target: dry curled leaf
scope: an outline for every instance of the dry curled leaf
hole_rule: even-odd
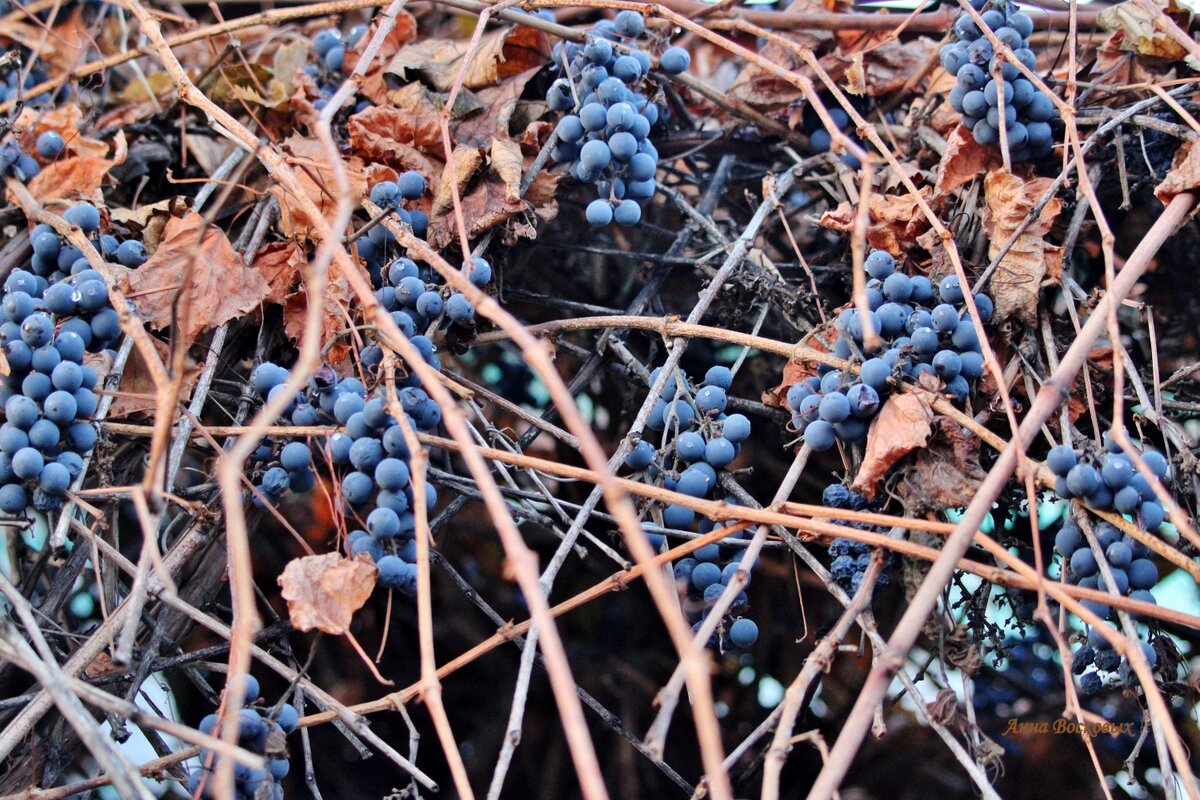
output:
[[[251,264],[266,281],[270,290],[263,300],[276,304],[283,305],[299,275],[304,259],[300,249],[294,242],[271,243],[260,249]]]
[[[986,474],[979,463],[980,440],[971,432],[945,417],[937,417],[927,446],[917,451],[911,468],[905,472],[902,486],[907,505],[911,512],[920,513],[927,511],[941,512],[945,509],[962,506],[974,495]]]
[[[900,256],[907,250],[918,245],[918,238],[930,227],[916,200],[909,194],[887,195],[872,192],[869,202],[869,219],[867,229],[867,240],[872,248],[886,250],[896,256]],[[819,223],[822,227],[846,233],[854,233],[857,205],[846,202],[824,214]],[[931,191],[928,187],[921,187],[922,197],[928,199]]]
[[[493,85],[504,79],[530,69],[543,67],[550,52],[548,40],[544,32],[525,26],[516,26],[485,35],[470,58],[464,75],[463,86],[471,90]],[[393,56],[385,71],[405,81],[412,81],[414,77],[420,77],[440,91],[450,91],[462,72],[462,61],[468,54],[468,43],[454,40],[426,39],[403,47]]]
[[[1196,148],[1196,142],[1186,142],[1176,151],[1171,168],[1164,180],[1155,187],[1155,196],[1166,205],[1174,196],[1183,192],[1196,190],[1200,185],[1200,148]]]
[[[117,162],[113,160],[86,155],[65,158],[46,165],[28,184],[31,195],[42,203],[59,200],[93,199],[98,192],[108,172]]]
[[[321,340],[325,361],[332,365],[340,365],[353,349],[348,338],[341,335],[351,323],[348,312],[351,305],[352,293],[345,278],[331,271],[323,298]],[[284,301],[284,330],[293,343],[300,341],[304,331],[309,304],[307,291],[303,288],[287,295]]]
[[[278,579],[282,595],[287,602],[291,623],[296,630],[305,631],[316,629],[331,635],[347,634],[354,613],[362,607],[374,589],[378,569],[368,560],[348,560],[335,553],[297,558],[289,562]]]
[[[131,352],[125,368],[121,376],[119,387],[120,394],[115,397],[109,411],[109,418],[118,419],[135,414],[153,412],[157,407],[157,390],[150,369],[138,349],[134,348]],[[199,369],[195,362],[189,360],[185,365],[182,384],[181,400],[188,400],[199,374]],[[167,344],[156,339],[152,340],[162,362],[167,363],[170,358],[170,350]]]
[[[183,217],[170,219],[157,250],[140,268],[126,272],[122,282],[124,289],[150,327],[160,330],[184,320],[184,328],[178,332],[190,341],[201,332],[243,315],[260,304],[271,289],[256,269],[247,266],[221,230],[206,223],[201,215],[189,211]],[[182,285],[186,269],[190,269],[190,283],[186,288]],[[182,291],[179,304],[175,302]]]
[[[352,150],[366,160],[386,163],[398,169],[414,169],[428,176],[431,169],[429,157],[445,158],[437,109],[430,104],[426,106],[416,97],[409,97],[410,107],[374,106],[352,116],[348,122]],[[419,84],[414,84],[402,91],[411,95],[424,90]]]
[[[980,175],[999,167],[1002,162],[998,148],[978,144],[968,130],[961,125],[957,125],[948,138],[945,151],[937,167],[934,194],[935,199],[945,198],[963,185],[970,182]]]
[[[517,203],[521,197],[520,187],[523,173],[524,160],[519,145],[510,140],[492,139],[490,152],[491,168],[503,181],[506,191],[505,200],[511,203]]]
[[[876,484],[894,464],[910,452],[925,445],[930,434],[933,415],[930,405],[932,398],[924,392],[895,394],[887,400],[870,426],[862,464],[851,488],[870,497],[874,496]]]
[[[1170,31],[1174,24],[1166,14],[1166,10],[1181,10],[1172,2],[1159,3],[1154,0],[1128,0],[1102,9],[1098,16],[1099,23],[1108,30],[1124,34],[1118,43],[1121,48],[1143,56],[1173,60],[1183,60],[1193,69],[1200,67],[1200,63]]]
[[[1001,260],[991,279],[990,285],[997,317],[1001,319],[1014,318],[1030,326],[1036,325],[1038,300],[1043,283],[1053,266],[1061,260],[1056,247],[1047,243],[1045,237],[1061,210],[1061,201],[1052,197],[1019,236]],[[1027,180],[1002,170],[997,170],[988,174],[984,182],[986,207],[984,224],[989,236],[989,258],[995,259],[1004,245],[1033,212],[1035,204],[1054,182],[1048,178],[1035,178]]]
[[[453,207],[453,191],[456,187],[461,197],[469,183],[484,162],[484,153],[479,147],[459,146],[452,151],[450,160],[443,170],[435,191],[430,216],[437,216],[442,214]]]

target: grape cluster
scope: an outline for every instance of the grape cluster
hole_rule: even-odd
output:
[[[40,134],[33,142],[33,151],[37,157],[25,151],[18,137],[11,135],[0,142],[0,177],[11,176],[22,182],[29,182],[41,172],[42,162],[50,162],[58,158],[65,151],[66,143],[62,136],[57,131],[47,130]]]
[[[963,13],[956,21],[954,30],[957,40],[944,46],[940,53],[941,64],[949,72],[956,75],[957,83],[948,96],[952,107],[962,115],[962,124],[972,132],[976,143],[997,147],[1001,142],[1001,122],[1004,128],[1010,157],[1017,162],[1040,158],[1050,154],[1053,144],[1052,122],[1058,114],[1052,100],[1019,72],[1015,65],[1004,60],[971,17]],[[1027,41],[1033,29],[1032,18],[1019,10],[1016,3],[994,2],[992,8],[982,13],[982,20],[1001,42],[1009,46],[1018,61],[1032,71],[1036,69],[1036,58]]]
[[[1151,590],[1158,581],[1158,571],[1146,546],[1103,520],[1093,525],[1100,555],[1090,546],[1076,522],[1067,517],[1055,537],[1055,549],[1062,557],[1067,582],[1108,592],[1109,586],[1101,568],[1101,559],[1112,573],[1113,586],[1118,594],[1150,603],[1157,603]],[[1099,690],[1114,673],[1118,673],[1128,684],[1131,680],[1127,662],[1114,651],[1109,641],[1094,629],[1089,632],[1087,644],[1075,654],[1074,667],[1082,691],[1090,695]],[[1108,604],[1085,599],[1081,604],[1102,619],[1107,619],[1114,614]],[[1142,649],[1152,669],[1156,666],[1157,658],[1153,648],[1147,642],[1141,642]]]
[[[49,75],[39,67],[34,66],[21,84],[21,89],[17,89],[22,71],[19,67],[10,69],[0,84],[0,102],[8,102],[20,99],[25,105],[41,105],[50,103],[52,99],[51,93],[47,92],[31,97],[25,94],[26,91],[49,80]],[[19,63],[27,64],[29,58],[27,53]]]
[[[290,762],[286,745],[286,737],[298,729],[300,717],[297,708],[285,702],[276,708],[259,705],[260,688],[257,679],[248,675],[246,679],[245,706],[238,716],[238,744],[248,751],[266,757],[267,769],[255,769],[239,764],[234,767],[236,800],[282,800],[284,795],[281,782],[290,772]],[[187,789],[191,797],[215,798],[215,776],[218,758],[205,748],[200,749],[201,766],[188,774]],[[217,714],[208,714],[198,725],[202,733],[219,736]]]
[[[341,496],[346,511],[362,522],[362,528],[350,531],[346,543],[350,556],[369,555],[379,569],[378,584],[414,595],[416,583],[415,515],[412,509],[417,499],[410,479],[409,450],[401,424],[389,413],[382,384],[370,397],[359,378],[339,378],[330,368],[321,369],[307,391],[295,396],[284,422],[304,426],[337,423],[345,429],[311,445],[295,440],[276,449],[273,443],[264,443],[251,456],[262,470],[257,489],[269,503],[278,503],[289,493],[310,493],[317,483],[316,468],[320,463],[328,463],[340,477]],[[441,411],[414,375],[397,379],[397,400],[414,431],[434,432],[441,421]],[[255,368],[249,381],[267,399],[284,390],[289,371],[282,367],[266,361]],[[430,340],[420,335],[411,337],[432,367],[439,367]],[[432,510],[438,500],[434,488],[426,484],[423,502]]]
[[[106,283],[74,246],[68,245],[48,226],[38,225],[31,236],[34,251],[29,270],[16,269],[6,278],[0,309],[0,339],[9,370],[0,383],[0,401],[4,407],[4,422],[0,427],[0,511],[10,514],[22,513],[29,505],[42,512],[57,510],[62,504],[68,487],[83,472],[83,455],[91,450],[98,437],[91,421],[98,405],[97,374],[84,360],[85,354],[107,350],[121,335],[117,312],[110,305]],[[138,252],[138,259],[124,259],[132,267],[146,258],[140,242],[118,243],[115,237],[99,235],[99,212],[90,204],[79,204],[65,212],[68,220],[96,238],[100,249],[111,257]]]
[[[1151,482],[1137,470],[1132,461],[1115,441],[1106,436],[1107,444],[1103,451],[1094,452],[1076,451],[1067,445],[1059,445],[1051,449],[1047,457],[1047,465],[1055,475],[1055,492],[1064,499],[1080,498],[1092,508],[1102,510],[1114,510],[1135,520],[1145,530],[1152,533],[1158,530],[1165,520],[1165,510],[1158,500]],[[1160,482],[1167,479],[1170,465],[1162,454],[1147,448],[1140,456]]]
[[[644,437],[626,458],[626,465],[666,488],[701,500],[715,495],[719,487],[718,473],[734,461],[751,432],[750,420],[742,414],[725,414],[734,374],[728,367],[717,365],[708,369],[702,383],[694,386],[682,369],[670,376],[651,410],[645,427],[662,435],[660,448]],[[715,543],[696,550],[693,556],[677,561],[674,574],[686,593],[685,613],[697,631],[736,570],[741,555],[729,548],[731,556],[722,560],[722,547]],[[748,647],[757,639],[757,625],[749,619],[733,616],[746,608],[748,600],[742,591],[709,645],[716,647]],[[660,510],[664,528],[691,531],[695,525],[703,535],[725,523],[698,516],[693,510],[679,504],[668,504]],[[649,533],[652,543],[660,547],[665,539],[661,534]],[[661,374],[661,367],[651,372],[650,383],[656,382]],[[739,501],[729,495],[723,501],[735,506]]]
[[[381,181],[372,187],[370,195],[372,202],[385,209],[393,209],[400,221],[412,227],[415,235],[423,238],[428,228],[428,217],[425,212],[418,209],[406,209],[402,207],[402,202],[417,200],[423,195],[426,189],[426,182],[418,172],[409,170],[399,175],[396,181]],[[389,239],[394,242],[394,237],[381,226],[375,226],[368,234],[377,252],[379,247],[386,247]],[[383,231],[379,234],[373,234],[377,230]],[[360,243],[360,256],[363,250]]]
[[[843,591],[852,595],[858,591],[870,562],[871,550],[869,545],[852,539],[836,538],[829,545],[829,553],[832,558],[830,571],[835,581]],[[831,484],[822,491],[822,503],[825,507],[838,509],[861,510],[867,507],[868,501],[864,495],[851,490],[843,484]],[[892,564],[892,557],[889,553],[876,583],[876,588],[882,588],[890,582],[888,571]],[[859,522],[844,523],[858,529],[880,532],[881,529]]]
[[[801,125],[802,130],[809,138],[809,151],[814,154],[826,153],[832,148],[832,134],[811,104],[804,109]],[[821,99],[838,131],[845,133],[851,128],[851,118],[845,110],[836,106],[833,96],[822,92]],[[848,151],[841,155],[842,162],[852,169],[858,169],[861,165],[857,157]],[[866,104],[851,95],[851,100],[862,114],[866,111]],[[865,145],[855,131],[849,131],[848,138],[859,146]]]
[[[437,282],[440,278],[431,269],[419,267],[416,262],[406,257],[400,257],[393,260],[386,271],[386,284],[376,291],[376,298],[407,337],[423,340],[419,347],[426,348],[427,337],[413,335],[426,331],[445,320],[451,323],[466,326],[472,324],[475,316],[475,306],[465,295]],[[462,266],[462,272],[474,286],[482,289],[491,281],[493,272],[491,265],[482,257],[474,257]],[[363,351],[367,366],[375,366],[382,357],[382,351],[376,346]]]
[[[556,66],[566,64],[568,72],[555,80],[546,94],[551,111],[567,113],[557,123],[552,157],[556,163],[571,163],[571,173],[583,183],[594,183],[599,197],[587,206],[585,216],[591,225],[602,228],[614,221],[625,226],[636,225],[642,217],[642,205],[654,196],[658,154],[649,137],[652,128],[666,116],[666,106],[650,98],[657,88],[650,76],[652,57],[634,44],[644,32],[644,18],[636,11],[620,11],[613,21],[603,20],[592,29],[586,43],[557,43],[552,57]],[[658,67],[667,74],[682,74],[690,64],[690,56],[683,48],[671,47],[661,54]]]
[[[353,26],[344,36],[340,29],[332,27],[319,30],[312,37],[311,44],[316,63],[306,64],[303,71],[317,84],[318,96],[313,105],[319,111],[323,109],[342,83],[346,51],[356,45],[368,30],[367,24]],[[360,101],[355,110],[360,111],[369,106],[369,102],[365,99]]]
[[[885,350],[863,361],[857,375],[822,365],[818,374],[790,386],[786,399],[792,414],[792,424],[814,451],[829,450],[838,440],[851,444],[864,442],[869,424],[899,380],[916,380],[926,374],[942,381],[944,393],[956,400],[966,400],[973,382],[983,374],[984,363],[974,325],[966,313],[964,291],[955,275],[946,276],[935,289],[939,302],[934,304],[935,288],[929,278],[895,272],[895,260],[888,252],[875,250],[865,260],[869,276],[867,294],[873,328],[885,344]],[[841,358],[859,358],[865,351],[862,319],[856,306],[841,311],[836,324],[839,336],[833,354]],[[993,304],[988,295],[978,294],[973,298],[984,323],[992,316]]]
[[[673,564],[673,572],[677,586],[684,596],[683,609],[686,619],[693,624],[693,633],[698,633],[717,601],[725,591],[739,567],[740,557],[737,553],[725,561],[721,557],[719,544],[710,544],[695,551],[693,556],[680,559]],[[748,608],[748,594],[743,590],[738,594],[726,615],[708,642],[708,646],[722,650],[750,648],[757,640],[759,633],[757,623],[748,617],[739,615]]]

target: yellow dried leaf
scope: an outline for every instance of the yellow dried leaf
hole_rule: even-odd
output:
[[[376,567],[367,560],[344,559],[337,552],[294,559],[288,563],[278,580],[282,595],[287,602],[291,622],[294,628],[301,631],[317,630],[334,635],[347,634],[354,612],[361,608],[374,589],[377,572]]]

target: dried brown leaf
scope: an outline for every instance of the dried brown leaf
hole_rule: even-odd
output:
[[[336,208],[336,182],[332,166],[327,163],[325,151],[320,142],[294,135],[283,142],[283,151],[289,154],[286,159],[295,172],[301,188],[327,220],[331,220]],[[314,233],[315,221],[310,220],[297,201],[282,185],[272,185],[270,191],[280,202],[280,226],[284,235],[290,238],[307,239]],[[356,199],[365,193],[367,185],[359,160],[351,158],[345,167],[352,197]]]
[[[420,172],[427,180],[438,172],[430,157],[440,160],[444,155],[437,113],[415,114],[400,108],[373,106],[351,117],[348,123],[352,151],[368,162],[383,163],[401,171],[411,169]]]
[[[492,169],[502,180],[506,189],[506,202],[515,203],[521,199],[520,185],[522,180],[524,161],[519,145],[510,140],[503,140],[492,138],[490,156]]]
[[[1191,68],[1196,69],[1198,65],[1195,58],[1189,55],[1187,49],[1168,33],[1168,26],[1164,24],[1164,8],[1168,7],[1168,3],[1139,2],[1129,0],[1101,9],[1098,16],[1099,23],[1106,29],[1124,34],[1118,45],[1122,48],[1140,55],[1169,60],[1185,60]]]
[[[368,560],[347,560],[335,552],[322,555],[307,556],[290,561],[278,579],[282,595],[287,602],[291,623],[296,630],[305,631],[316,629],[328,634],[339,635],[347,633],[354,613],[362,607],[374,589],[378,569]]]
[[[46,165],[27,185],[32,196],[43,204],[56,200],[95,199],[104,180],[110,169],[118,163],[118,161],[87,155],[64,158]]]
[[[991,279],[990,286],[998,319],[1016,318],[1030,327],[1036,324],[1038,299],[1049,269],[1048,248],[1045,238],[1061,210],[1061,202],[1053,197],[1018,238],[1000,262]],[[1017,229],[1032,213],[1034,205],[1053,183],[1050,178],[1035,178],[1027,180],[1002,170],[995,170],[987,175],[984,183],[986,207],[984,224],[989,236],[989,257],[994,260],[1003,246]]]
[[[109,419],[117,419],[136,414],[154,412],[157,407],[156,398],[157,390],[150,370],[138,349],[134,348],[131,352],[124,371],[121,376],[119,388],[120,394],[115,397],[109,411]],[[193,361],[186,364],[183,380],[181,399],[188,400],[199,374],[199,368]],[[162,361],[166,363],[170,357],[170,350],[167,344],[156,339],[151,339]]]
[[[854,94],[881,97],[900,91],[929,61],[940,45],[928,37],[900,40],[889,31],[880,31],[864,35],[861,31],[844,30],[834,33],[840,47],[821,59],[822,66],[837,80],[845,82],[848,91]]]
[[[1183,192],[1195,190],[1200,184],[1200,148],[1196,148],[1196,142],[1186,142],[1176,151],[1171,168],[1164,180],[1155,188],[1155,195],[1164,204],[1168,203],[1174,196]]]
[[[995,169],[1003,163],[998,148],[979,145],[973,136],[965,127],[958,125],[948,137],[946,149],[937,167],[935,183],[934,198],[939,200],[945,198],[963,185],[970,182],[980,175]]]
[[[473,96],[480,107],[480,112],[457,116],[451,124],[451,138],[455,144],[465,144],[483,148],[488,147],[492,138],[508,139],[512,133],[510,129],[515,115],[522,104],[521,96],[528,81],[539,72],[541,68],[534,68],[506,80],[498,86],[482,89]]]
[[[351,304],[352,293],[345,278],[331,271],[326,290],[323,296],[321,341],[327,364],[340,365],[353,349],[347,338],[341,335],[350,323],[347,310]],[[284,331],[292,341],[299,342],[303,334],[308,306],[308,293],[303,288],[287,295],[284,301]]]
[[[928,221],[922,213],[916,200],[909,194],[887,195],[872,192],[869,203],[869,220],[867,230],[867,241],[873,248],[886,250],[896,256],[918,245],[918,237],[930,228]],[[853,233],[857,205],[845,202],[835,209],[824,214],[819,223],[823,227],[846,233]],[[922,187],[921,194],[927,200],[932,190],[928,187]]]
[[[547,37],[540,31],[524,25],[500,30],[485,35],[472,55],[465,73],[463,84],[467,89],[476,89],[492,85],[527,70],[544,66],[550,51]],[[440,39],[425,39],[401,48],[392,58],[385,71],[405,81],[412,81],[413,74],[418,75],[440,91],[450,91],[462,70],[462,59],[467,56],[469,47],[466,42]]]
[[[243,315],[260,304],[269,293],[270,287],[256,269],[246,266],[221,229],[207,224],[201,215],[190,211],[180,218],[173,218],[167,223],[162,240],[153,255],[139,268],[126,273],[122,282],[141,315],[152,328],[164,329],[177,322],[176,314],[186,318],[186,327],[180,333],[188,340],[192,340],[201,332]],[[182,287],[186,267],[191,269],[190,286]]]
[[[876,484],[894,464],[910,452],[925,445],[930,435],[933,418],[930,396],[923,392],[895,394],[887,400],[870,426],[863,461],[851,488],[870,497],[874,496]]]
[[[253,268],[257,270],[269,286],[269,292],[263,299],[267,302],[283,305],[298,277],[304,260],[300,249],[294,242],[271,243],[260,249],[252,263]]]
[[[934,431],[927,446],[916,451],[911,469],[906,471],[902,484],[909,510],[914,513],[935,512],[964,505],[973,496],[986,475],[979,462],[979,439],[968,430],[961,427],[948,418],[938,417],[934,423]]]
[[[467,146],[458,146],[452,151],[450,162],[446,164],[438,181],[430,213],[431,217],[441,215],[453,207],[453,190],[456,186],[461,197],[464,193],[467,186],[484,162],[484,152],[479,148]]]

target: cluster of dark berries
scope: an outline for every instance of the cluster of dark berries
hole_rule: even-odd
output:
[[[290,772],[290,762],[286,745],[286,736],[298,729],[299,713],[294,706],[284,703],[275,708],[255,705],[259,699],[260,689],[258,681],[252,676],[246,676],[245,707],[240,711],[238,719],[238,745],[250,752],[264,756],[267,762],[267,769],[255,769],[237,763],[234,768],[236,800],[281,800],[284,796],[281,782]],[[215,777],[218,757],[202,747],[200,754],[201,767],[191,770],[186,783],[190,797],[216,798]],[[217,714],[208,714],[197,727],[203,733],[219,737]]]
[[[316,63],[305,64],[304,71],[316,83],[318,96],[313,105],[318,111],[323,109],[340,86],[344,78],[343,69],[347,49],[354,47],[367,32],[367,25],[361,24],[353,27],[344,36],[340,29],[331,27],[319,30],[313,35],[311,44]],[[368,101],[364,99],[359,102],[354,111],[360,111],[370,106]]]
[[[826,153],[832,148],[833,136],[813,106],[808,104],[803,111],[801,124],[802,130],[809,138],[809,151],[814,154]],[[836,106],[832,95],[823,92],[821,98],[833,123],[838,131],[846,134],[851,141],[860,146],[865,145],[855,131],[851,130],[852,122],[848,112]],[[861,166],[859,159],[851,152],[843,152],[840,157],[843,163],[854,170]],[[861,114],[866,112],[866,103],[851,95],[851,102],[855,104]]]
[[[53,98],[51,93],[45,92],[31,97],[25,94],[26,91],[49,80],[49,75],[39,67],[35,67],[28,72],[22,82],[20,77],[23,71],[19,68],[10,68],[3,80],[0,80],[0,102],[21,101],[26,105],[39,106],[51,103]],[[28,54],[19,63],[28,63]],[[21,88],[18,90],[18,81],[21,81]]]
[[[942,66],[957,77],[957,84],[948,97],[952,107],[962,114],[962,124],[972,131],[975,141],[982,145],[1000,145],[1002,126],[1012,160],[1023,161],[1044,157],[1050,153],[1053,145],[1051,122],[1058,116],[1052,100],[1020,73],[1015,65],[1004,60],[971,17],[964,13],[955,21],[954,30],[957,40],[944,46],[940,54]],[[1036,69],[1036,58],[1027,41],[1033,29],[1033,19],[1019,10],[1016,3],[994,2],[991,8],[981,14],[982,20],[998,39],[1009,47],[1018,61],[1032,71]]]
[[[407,209],[401,205],[406,201],[415,201],[423,195],[426,189],[426,182],[418,172],[409,170],[399,175],[396,181],[381,181],[373,186],[370,193],[371,201],[385,210],[394,210],[398,219],[412,228],[415,235],[421,238],[425,237],[429,220],[425,212],[415,208]],[[381,225],[377,225],[368,232],[368,241],[358,240],[359,253],[368,263],[368,269],[373,263],[377,267],[372,273],[374,278],[378,273],[378,266],[386,255],[389,243],[394,245],[394,237]],[[372,245],[364,253],[364,244]]]
[[[251,457],[263,469],[257,488],[270,503],[278,503],[289,493],[310,493],[317,483],[316,470],[327,464],[337,476],[345,511],[361,522],[363,528],[351,530],[346,543],[350,555],[368,554],[379,568],[379,584],[414,595],[416,586],[415,515],[412,509],[417,501],[411,481],[410,452],[401,423],[391,414],[383,380],[371,395],[358,378],[341,378],[329,368],[322,368],[306,390],[296,395],[284,417],[289,424],[304,426],[336,423],[346,430],[308,444],[296,440],[276,448],[276,443],[263,443]],[[441,410],[422,388],[419,379],[412,374],[396,377],[396,401],[414,432],[433,432],[441,422]],[[251,383],[267,399],[284,390],[289,370],[266,361],[252,372]],[[412,340],[432,367],[440,367],[430,339],[413,335]],[[436,503],[436,491],[428,484],[422,501],[431,510]]]
[[[1109,583],[1102,572],[1101,561],[1112,574],[1112,588],[1119,595],[1150,603],[1157,603],[1151,590],[1158,581],[1158,569],[1150,558],[1150,551],[1145,545],[1104,521],[1095,522],[1094,530],[1098,548],[1093,550],[1077,523],[1067,517],[1055,537],[1055,550],[1062,556],[1064,573],[1067,581],[1084,587],[1109,592]],[[1097,692],[1113,674],[1119,674],[1123,680],[1131,680],[1127,663],[1113,650],[1109,641],[1093,629],[1088,635],[1088,644],[1077,652],[1074,661],[1075,674],[1079,676],[1081,690],[1089,694]],[[1115,615],[1109,604],[1084,599],[1082,605],[1103,620]],[[1156,665],[1156,656],[1152,647],[1143,641],[1143,650],[1152,668]]]
[[[646,425],[648,431],[662,433],[661,445],[657,449],[647,437],[640,441],[626,459],[626,464],[635,470],[648,470],[668,488],[694,498],[704,498],[712,495],[718,487],[718,472],[733,462],[751,432],[750,420],[742,414],[725,415],[733,374],[729,368],[720,365],[709,368],[701,385],[693,386],[684,372],[679,370],[668,378],[661,394],[651,409]],[[685,529],[692,525],[696,517],[692,510],[676,505],[668,505],[663,510],[663,525],[668,528]],[[661,368],[651,372],[651,383],[657,381]]]
[[[817,376],[812,376],[788,388],[787,403],[792,412],[792,423],[811,449],[824,452],[839,440],[851,444],[864,442],[870,422],[898,381],[916,381],[925,373],[942,381],[944,393],[956,400],[966,400],[973,382],[983,374],[984,363],[974,325],[966,311],[964,291],[955,275],[944,277],[936,288],[926,276],[911,276],[895,271],[895,260],[888,252],[876,250],[865,259],[869,278],[867,293],[872,325],[886,349],[862,361],[858,375],[822,365]],[[839,334],[833,353],[842,359],[866,356],[863,321],[856,306],[843,310],[835,323]],[[978,294],[973,298],[984,323],[990,318],[994,307],[988,295]]]
[[[719,545],[714,543],[696,550],[692,556],[680,559],[672,566],[677,586],[684,596],[683,608],[685,616],[693,625],[693,632],[698,633],[717,601],[723,594],[739,567],[740,555],[736,552],[727,560],[722,560]],[[738,595],[708,642],[708,646],[722,650],[750,648],[757,640],[759,634],[758,625],[751,619],[740,615],[748,606],[748,597],[744,589]]]
[[[662,434],[658,448],[645,436],[626,458],[626,465],[667,489],[698,499],[713,497],[719,488],[718,472],[732,463],[751,432],[750,420],[742,414],[724,414],[734,373],[727,366],[711,366],[701,384],[693,385],[681,369],[671,375],[648,416],[647,431]],[[740,555],[731,548],[731,560],[722,561],[722,548],[715,543],[697,550],[692,557],[681,559],[675,566],[677,579],[686,587],[685,613],[697,630],[735,572]],[[670,503],[661,509],[662,526],[668,529],[692,531],[695,525],[703,535],[724,524],[706,517],[698,518],[693,509]],[[732,617],[724,621],[710,645],[748,647],[757,636],[757,627],[751,620]],[[744,591],[729,610],[731,614],[745,610],[746,598]],[[656,548],[665,543],[663,534],[647,533]],[[661,367],[651,372],[650,383],[657,382]],[[737,504],[736,498],[725,496],[725,503]]]
[[[870,562],[871,550],[869,545],[852,539],[836,538],[829,545],[831,560],[830,571],[835,581],[842,590],[851,595],[858,591]],[[853,510],[862,510],[868,506],[867,498],[842,484],[832,484],[823,489],[822,504],[829,508]],[[876,583],[876,588],[882,588],[891,581],[888,572],[893,559],[889,552]],[[881,530],[865,523],[851,522],[846,524],[857,529],[877,531]]]
[[[90,421],[98,406],[96,371],[84,363],[85,354],[104,351],[121,337],[118,313],[110,304],[107,285],[76,247],[66,244],[51,227],[39,225],[32,232],[33,255],[28,270],[15,269],[6,280],[0,310],[0,339],[9,371],[0,382],[0,401],[4,408],[4,421],[0,429],[0,511],[11,514],[21,513],[30,505],[43,513],[60,508],[70,484],[83,472],[83,455],[91,450],[98,436]],[[66,218],[94,239],[103,255],[136,267],[146,258],[140,241],[118,242],[115,237],[99,234],[100,216],[94,205],[79,204],[66,211]]]
[[[1164,508],[1157,498],[1151,481],[1137,471],[1132,460],[1123,452],[1118,444],[1106,436],[1107,446],[1103,451],[1076,451],[1067,445],[1060,445],[1051,449],[1047,457],[1047,465],[1056,476],[1055,492],[1064,499],[1079,498],[1093,508],[1103,510],[1112,509],[1133,519],[1145,530],[1152,533],[1158,530],[1165,518]],[[1140,456],[1159,481],[1165,481],[1169,473],[1169,464],[1163,454],[1148,448]]]
[[[439,283],[440,276],[427,267],[422,268],[406,256],[393,259],[387,270],[386,284],[376,291],[376,298],[406,336],[411,338],[436,326],[444,319],[454,324],[468,326],[472,324],[475,316],[475,306],[465,295]],[[491,281],[493,272],[491,265],[483,258],[475,257],[462,265],[462,272],[474,286],[482,289]],[[382,352],[377,345],[364,349],[365,365],[376,366],[382,360]]]
[[[649,75],[653,60],[648,53],[637,48],[635,41],[645,32],[642,14],[628,10],[619,12],[613,21],[603,20],[591,30],[586,43],[556,43],[552,61],[567,73],[556,79],[546,94],[551,111],[567,113],[559,120],[555,134],[557,142],[551,154],[556,163],[570,163],[572,175],[582,182],[595,184],[599,197],[587,206],[586,217],[591,226],[602,227],[614,222],[631,227],[641,220],[643,204],[654,196],[658,154],[649,137],[652,128],[666,116],[666,107],[652,98],[658,88]],[[658,67],[667,74],[682,74],[690,64],[690,56],[683,48],[671,47],[661,54]]]

